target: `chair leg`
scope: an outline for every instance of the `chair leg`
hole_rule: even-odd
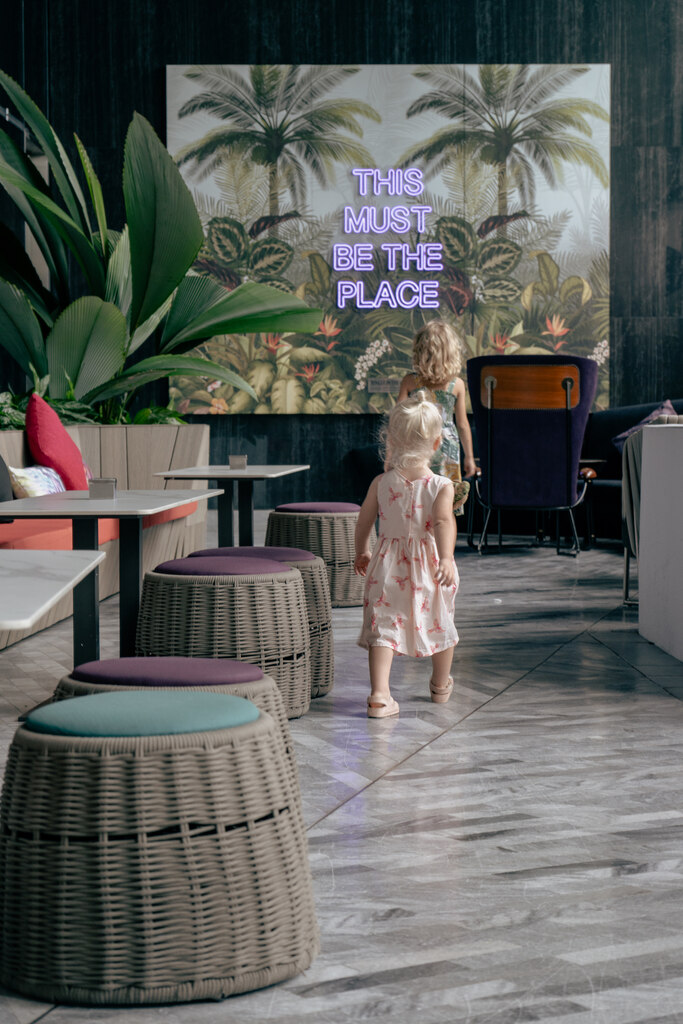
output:
[[[486,545],[487,532],[492,510],[488,507],[486,514],[482,530],[477,547],[478,553],[482,555],[482,548]]]

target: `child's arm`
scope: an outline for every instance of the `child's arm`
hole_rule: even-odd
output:
[[[417,379],[416,375],[411,373],[407,375],[402,379],[398,396],[397,402],[403,401],[409,397],[410,392],[416,388],[417,384]]]
[[[373,527],[378,514],[378,505],[377,490],[380,477],[378,476],[372,482],[360,510],[355,530],[355,552],[354,571],[356,575],[365,576],[371,555],[370,546],[370,539]]]
[[[455,580],[455,565],[453,556],[457,534],[456,524],[453,512],[454,488],[452,482],[448,481],[439,491],[433,505],[434,532],[439,560],[439,564],[434,578],[437,583],[447,586],[452,586]]]
[[[472,435],[466,411],[466,398],[463,380],[459,379],[455,383],[454,392],[456,399],[454,412],[456,425],[464,455],[463,462],[463,476],[471,476],[475,474],[477,468],[473,455],[473,446]]]

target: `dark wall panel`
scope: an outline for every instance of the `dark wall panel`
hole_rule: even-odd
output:
[[[103,184],[113,224],[123,221],[120,181],[124,135],[134,109],[148,117],[162,136],[165,128],[164,65],[174,63],[328,62],[332,63],[495,62],[600,62],[612,64],[612,200],[611,223],[612,295],[612,404],[683,396],[683,248],[683,202],[680,163],[683,127],[683,4],[678,0],[435,0],[288,0],[247,0],[204,4],[183,0],[5,0],[0,66],[16,76],[47,112],[66,144],[75,129],[90,151]],[[270,418],[252,417],[211,417],[215,458],[240,449],[276,460],[316,462],[304,486],[307,497],[318,490],[328,498],[345,483],[338,470],[345,449],[370,440],[376,422],[367,417]],[[272,486],[276,500],[299,495],[304,478]],[[0,357],[0,385],[12,375]]]

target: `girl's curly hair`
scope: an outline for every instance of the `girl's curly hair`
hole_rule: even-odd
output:
[[[432,320],[427,323],[416,333],[413,343],[413,362],[420,384],[430,388],[455,379],[461,371],[463,359],[462,354],[462,338],[457,328],[443,320]]]

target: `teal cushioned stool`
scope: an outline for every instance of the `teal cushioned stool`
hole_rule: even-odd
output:
[[[99,1005],[130,1005],[218,998],[271,984],[304,971],[319,950],[299,792],[287,761],[282,734],[272,718],[243,698],[226,694],[124,690],[81,697],[36,709],[17,731],[10,747],[0,811],[0,983],[41,1000]]]

